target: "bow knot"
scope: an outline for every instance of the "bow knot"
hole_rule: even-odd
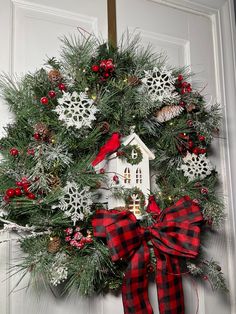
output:
[[[180,274],[180,257],[194,258],[197,256],[200,244],[200,229],[197,224],[203,220],[200,209],[190,198],[186,196],[179,200],[172,206],[163,210],[160,214],[156,216],[156,220],[153,225],[145,228],[140,226],[136,218],[131,212],[127,211],[120,212],[116,210],[98,210],[95,215],[92,222],[95,236],[106,237],[112,260],[115,261],[125,258],[129,263],[123,280],[122,291],[124,310],[124,314],[152,314],[153,311],[148,298],[148,289],[147,266],[150,262],[150,255],[149,244],[152,244],[157,261],[156,266],[156,279],[160,314],[184,314],[184,306],[182,284],[182,280]]]

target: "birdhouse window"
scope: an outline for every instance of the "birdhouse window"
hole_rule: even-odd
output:
[[[125,168],[124,173],[124,183],[126,184],[130,184],[131,182],[131,175],[130,170],[127,166],[127,168]]]
[[[137,194],[133,194],[131,197],[132,200],[130,204],[129,205],[129,210],[135,215],[140,215],[140,200]]]
[[[142,172],[140,168],[137,168],[136,171],[136,184],[142,184]]]
[[[132,160],[133,159],[137,159],[138,155],[137,151],[134,149],[133,149],[131,153]]]

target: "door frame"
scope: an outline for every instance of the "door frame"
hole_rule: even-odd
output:
[[[226,214],[225,229],[227,236],[228,271],[229,275],[228,281],[230,293],[231,311],[232,314],[236,314],[236,284],[235,280],[236,242],[236,193],[233,192],[236,190],[236,142],[234,137],[236,134],[236,46],[236,30],[234,0],[147,0],[192,13],[202,15],[210,19],[212,25],[214,52],[215,59],[214,61],[216,77],[216,100],[221,106],[223,118],[222,129],[222,138],[220,141],[219,153],[221,158],[222,180],[223,193],[228,197],[225,197],[225,207]]]

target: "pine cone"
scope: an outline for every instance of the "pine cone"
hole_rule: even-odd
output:
[[[47,178],[47,181],[49,186],[54,189],[61,186],[61,181],[59,177],[57,175],[49,174]]]
[[[196,109],[196,105],[192,103],[186,106],[187,113],[188,112],[189,113],[195,110]]]
[[[110,129],[110,125],[107,121],[103,121],[99,126],[101,133],[104,134],[108,133]]]
[[[133,86],[138,86],[138,85],[142,84],[141,78],[140,80],[139,78],[135,76],[131,76],[127,78],[128,84],[128,85]]]
[[[49,71],[48,76],[49,80],[53,83],[57,83],[61,81],[61,75],[59,70],[53,69]]]
[[[47,249],[49,253],[57,253],[60,249],[61,243],[61,239],[57,236],[53,236],[55,237],[50,238]]]
[[[41,122],[40,122],[34,125],[34,131],[35,133],[39,133],[41,135],[47,135],[49,131],[46,124],[45,124]]]
[[[155,112],[154,115],[158,121],[158,122],[162,123],[163,122],[168,121],[175,117],[179,116],[184,109],[183,107],[176,105],[168,105],[170,106],[165,106]]]

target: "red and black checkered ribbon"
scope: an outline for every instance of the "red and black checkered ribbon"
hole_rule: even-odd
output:
[[[184,314],[184,302],[180,264],[180,258],[195,258],[198,253],[200,242],[200,229],[198,225],[203,219],[199,206],[195,203],[187,195],[178,201],[172,206],[162,211],[153,225],[147,228],[141,227],[136,218],[130,211],[104,210],[98,210],[93,220],[94,235],[98,237],[106,237],[112,260],[116,261],[127,258],[128,264],[123,281],[122,288],[122,294],[124,309],[124,314],[152,314],[153,312],[148,296],[148,288],[147,267],[150,262],[150,256],[149,245],[152,244],[157,260],[157,264],[156,279],[160,314]]]

